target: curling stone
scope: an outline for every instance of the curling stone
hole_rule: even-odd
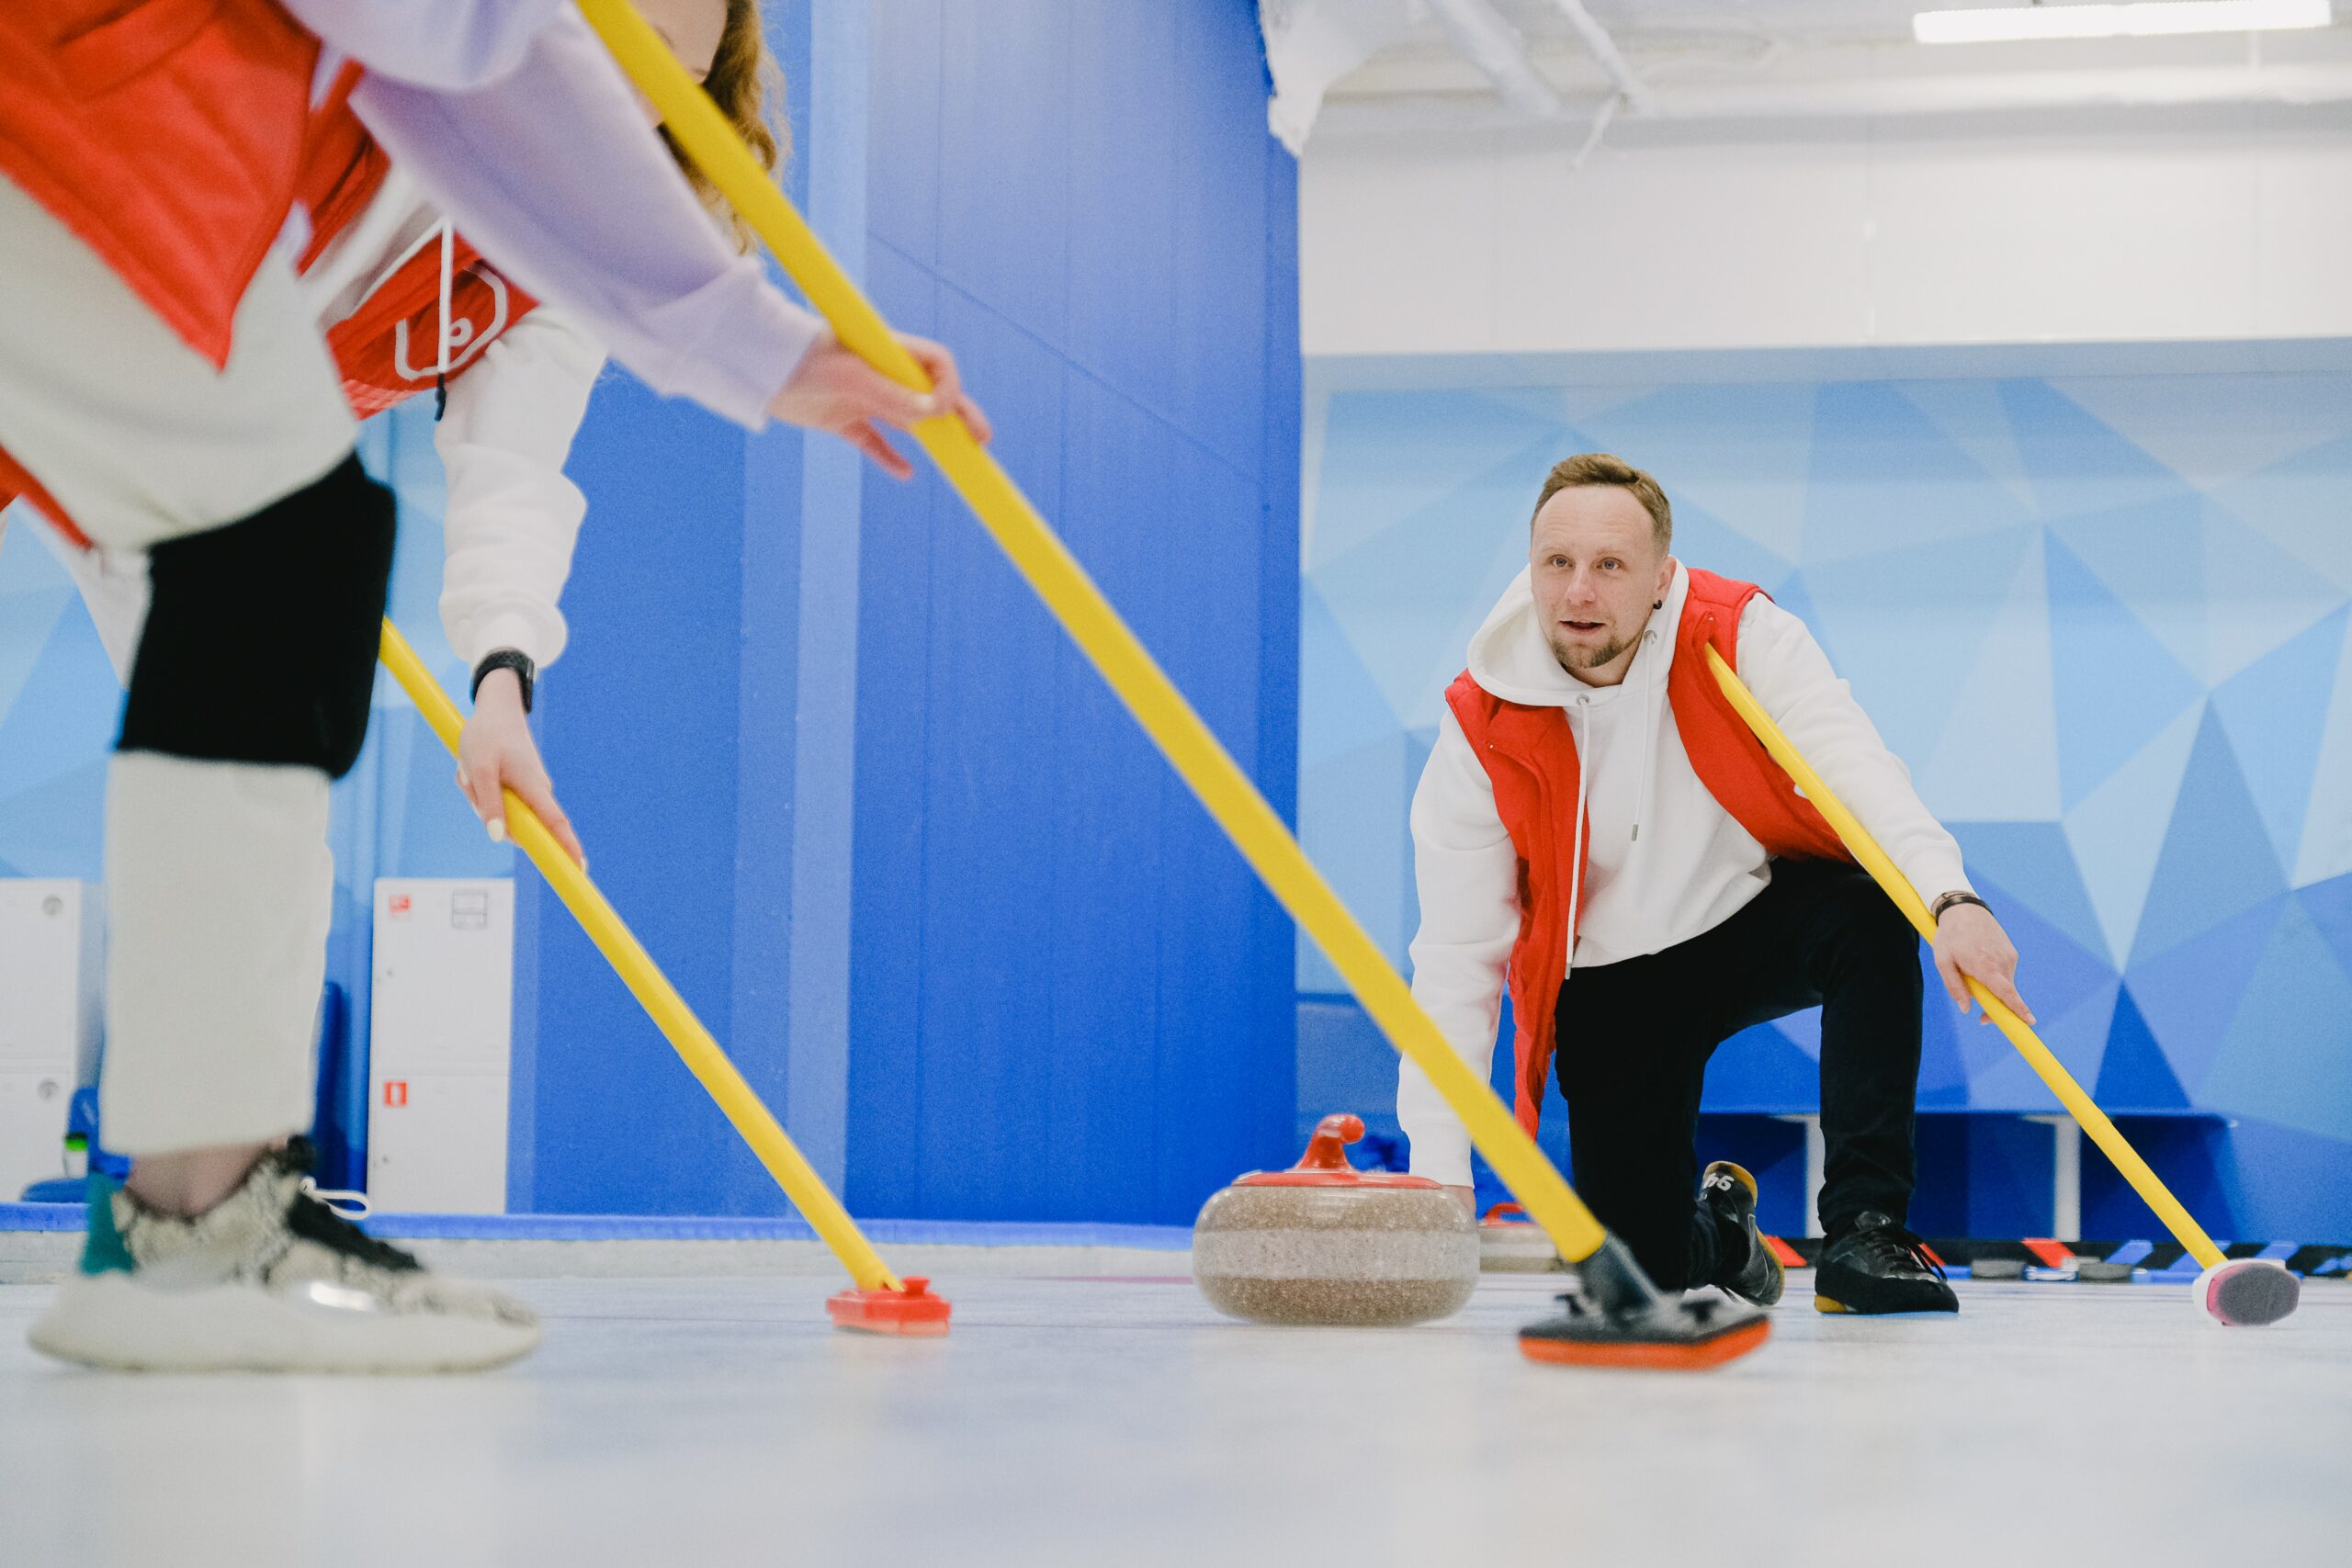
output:
[[[2027,1265],[2025,1259],[2015,1258],[1984,1258],[1973,1260],[1969,1267],[1970,1277],[1976,1280],[2019,1280],[2025,1277]]]
[[[1521,1206],[1515,1202],[1499,1202],[1491,1207],[1478,1226],[1481,1271],[1503,1272],[1547,1272],[1566,1268],[1547,1235],[1527,1218]]]
[[[1481,1256],[1476,1228],[1453,1196],[1434,1181],[1404,1174],[1358,1170],[1348,1162],[1344,1146],[1363,1135],[1361,1118],[1341,1114],[1323,1117],[1299,1163],[1288,1170],[1249,1173],[1208,1199],[1194,1225],[1193,1258],[1195,1281],[1211,1304],[1229,1315],[1265,1324],[1362,1326],[1409,1325],[1450,1315],[1466,1303],[1476,1283]]]

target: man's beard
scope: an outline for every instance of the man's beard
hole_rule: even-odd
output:
[[[1624,653],[1632,645],[1629,639],[1617,637],[1589,652],[1578,647],[1558,638],[1548,639],[1555,659],[1564,670],[1573,672],[1580,669],[1589,670],[1605,667]]]

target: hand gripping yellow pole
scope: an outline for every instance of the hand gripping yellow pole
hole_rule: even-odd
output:
[[[2004,1033],[2087,1134],[2202,1268],[2211,1269],[2224,1262],[2223,1254],[2033,1031],[2016,1012],[1971,976],[1966,987],[1989,1019]],[[1720,654],[1711,647],[1705,649],[1711,670],[1728,700],[1768,750],[1924,938],[1932,943],[1937,927],[1925,902],[1872,837],[1804,759]]]
[[[918,426],[916,438],[1279,900],[1318,943],[1393,1044],[1428,1075],[1498,1174],[1570,1263],[1599,1251],[1607,1234],[1489,1089],[1453,1052],[1386,959],[1304,854],[1291,833],[1016,486],[957,419],[945,415]],[[659,108],[669,134],[762,237],[842,343],[897,381],[928,390],[925,375],[660,39],[626,0],[579,0],[581,9],[628,74]]]
[[[503,795],[513,840],[526,852],[780,1187],[847,1269],[861,1291],[898,1292],[910,1289],[894,1275],[732,1063],[584,872],[573,863],[530,807],[510,790]],[[458,749],[464,723],[455,706],[393,624],[385,620],[379,657],[452,755]],[[851,1326],[905,1328],[880,1319],[908,1314],[864,1314],[871,1320],[852,1324],[838,1306],[834,1317]],[[946,1326],[941,1314],[936,1332]]]

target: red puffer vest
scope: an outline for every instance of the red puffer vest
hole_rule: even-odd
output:
[[[1580,766],[1569,724],[1562,708],[1513,704],[1486,692],[1466,671],[1447,689],[1448,705],[1492,783],[1498,812],[1517,851],[1521,927],[1507,965],[1516,1031],[1516,1116],[1533,1135],[1555,1043],[1556,1014],[1575,919],[1567,906],[1571,887],[1589,889],[1575,829]],[[1688,568],[1689,585],[1668,681],[1668,696],[1679,737],[1694,772],[1717,803],[1771,854],[1783,857],[1851,859],[1839,840],[1742,722],[1705,666],[1703,649],[1712,644],[1736,671],[1739,615],[1760,587]]]
[[[301,168],[321,45],[272,0],[8,0],[0,6],[0,172],[14,180],[97,252],[174,331],[217,367],[227,361],[236,306],[285,223]]]

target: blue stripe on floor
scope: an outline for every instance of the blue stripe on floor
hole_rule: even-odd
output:
[[[814,1233],[804,1222],[788,1217],[580,1215],[547,1214],[484,1215],[383,1213],[370,1216],[364,1224],[372,1235],[406,1239],[605,1241],[626,1240],[814,1240]],[[870,1240],[882,1245],[1102,1247],[1181,1251],[1191,1246],[1191,1232],[1185,1227],[1110,1224],[875,1220],[861,1223]],[[0,1204],[0,1231],[80,1231],[86,1216],[81,1203]]]

